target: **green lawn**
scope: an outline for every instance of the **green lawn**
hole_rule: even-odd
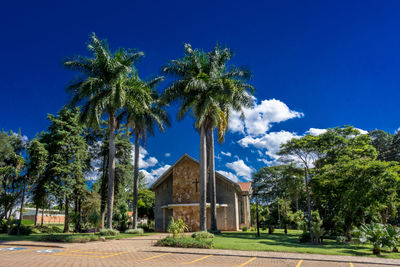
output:
[[[213,247],[217,249],[247,250],[260,251],[290,252],[305,253],[338,255],[361,256],[366,256],[377,257],[372,254],[372,247],[369,245],[362,245],[344,244],[338,243],[334,240],[329,240],[325,239],[323,245],[319,245],[303,244],[298,242],[298,238],[302,231],[294,230],[290,230],[286,236],[283,232],[283,230],[277,229],[272,235],[262,231],[260,239],[255,237],[255,232],[224,232],[215,236]],[[383,250],[380,257],[395,258],[400,258],[400,253],[389,253]]]

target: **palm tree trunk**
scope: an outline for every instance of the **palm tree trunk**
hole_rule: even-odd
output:
[[[100,191],[101,197],[101,203],[100,207],[101,219],[101,229],[104,229],[105,223],[106,208],[107,200],[107,181],[108,181],[107,177],[107,173],[108,159],[106,155],[104,155],[103,160],[103,172],[101,184],[101,193]]]
[[[66,233],[70,232],[69,231],[69,199],[67,195],[65,198],[65,215],[64,228],[63,232]],[[42,219],[43,221],[43,216]]]
[[[41,227],[43,227],[44,221],[44,207],[42,207],[42,211],[41,222]]]
[[[114,113],[110,114],[109,123],[109,151],[108,174],[108,196],[107,219],[107,228],[112,230],[113,203],[114,205],[114,188],[115,166],[115,150],[116,152],[115,143],[116,118]]]
[[[309,228],[311,241],[314,245],[314,236],[312,228],[312,220],[311,209],[311,205],[309,189],[308,180],[308,176],[307,167],[305,167],[305,183],[307,198],[307,212],[309,223]]]
[[[133,206],[132,225],[133,229],[137,229],[137,218],[138,206],[137,208],[138,200],[138,190],[139,170],[139,132],[135,130],[135,141],[134,170],[134,176],[133,195]]]
[[[37,218],[39,206],[36,204],[35,217],[34,222],[34,226],[37,226]]]
[[[17,233],[18,236],[20,233],[20,228],[22,221],[23,211],[25,195],[26,187],[26,181],[27,177],[25,177],[24,180],[23,185],[23,189],[21,202],[20,211],[20,216],[18,224]]]
[[[206,188],[207,184],[206,180],[207,174],[207,165],[206,167],[207,156],[206,149],[207,151],[206,142],[206,132],[204,126],[200,126],[200,157],[199,161],[200,165],[200,231],[204,231],[207,229],[206,222],[207,222],[206,217]]]
[[[216,188],[215,167],[214,146],[214,135],[213,129],[210,129],[209,132],[207,140],[207,145],[209,148],[209,153],[208,157],[209,167],[210,177],[209,175],[210,189],[210,201],[211,227],[211,231],[214,232],[218,231],[217,227],[217,219],[216,198]]]

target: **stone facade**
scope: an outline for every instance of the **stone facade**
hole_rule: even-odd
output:
[[[189,227],[189,231],[198,231],[200,222],[199,201],[200,197],[199,182],[199,162],[185,154],[156,181],[151,187],[155,194],[155,231],[166,231],[171,218],[175,220],[181,218]],[[232,231],[236,231],[242,226],[250,226],[250,204],[249,197],[251,193],[247,187],[235,183],[218,173],[216,173],[217,209],[217,226],[219,230]],[[210,228],[210,195],[208,189],[207,194],[207,228]],[[209,183],[206,187],[209,188]]]
[[[198,203],[200,199],[199,180],[199,168],[196,163],[190,160],[185,158],[178,164],[173,169],[173,203]]]

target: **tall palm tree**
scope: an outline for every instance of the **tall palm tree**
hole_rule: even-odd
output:
[[[159,97],[157,91],[153,89],[165,78],[161,77],[158,77],[148,82],[141,81],[137,75],[126,81],[130,89],[127,95],[127,109],[120,115],[127,117],[127,125],[128,129],[132,128],[135,138],[134,167],[133,203],[133,213],[132,217],[133,227],[135,230],[137,227],[138,201],[139,171],[140,139],[145,143],[147,134],[153,135],[155,131],[155,126],[157,126],[160,131],[164,131],[165,127],[170,125],[167,113],[159,101]]]
[[[218,127],[219,141],[223,141],[228,125],[229,116],[231,109],[241,111],[243,106],[250,106],[252,102],[251,95],[253,91],[253,87],[244,82],[250,78],[250,72],[236,67],[227,68],[227,62],[231,59],[232,53],[228,48],[222,49],[217,45],[213,51],[207,53],[199,50],[193,50],[189,44],[185,44],[184,49],[185,56],[181,59],[170,61],[168,65],[163,68],[164,73],[178,78],[164,91],[164,97],[167,102],[171,102],[177,100],[181,100],[181,106],[178,113],[178,119],[182,119],[190,109],[195,117],[195,126],[200,133],[200,230],[206,230],[206,207],[207,143],[209,153],[208,157],[210,178],[211,202],[211,229],[217,231],[216,216],[216,196],[214,146],[214,129]]]
[[[121,49],[112,54],[105,40],[99,40],[95,34],[90,35],[90,41],[87,47],[92,57],[75,56],[64,61],[64,66],[69,69],[80,72],[82,75],[78,80],[74,80],[70,86],[68,86],[67,91],[72,92],[73,96],[70,105],[82,104],[81,122],[94,127],[100,127],[100,122],[103,117],[107,117],[108,125],[109,156],[108,167],[108,197],[107,220],[107,228],[112,228],[112,222],[114,195],[115,161],[115,133],[119,124],[117,118],[122,109],[125,105],[128,88],[125,82],[127,76],[133,75],[136,71],[134,65],[144,53],[131,50]]]

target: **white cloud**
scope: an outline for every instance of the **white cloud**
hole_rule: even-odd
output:
[[[368,134],[368,131],[358,128],[354,128],[357,129],[359,131],[360,131],[361,134]]]
[[[239,178],[234,174],[231,172],[230,172],[219,170],[220,171],[216,171],[226,177],[234,182],[239,182]]]
[[[311,128],[307,131],[306,130],[306,134],[314,135],[315,136],[325,133],[327,130],[327,129]]]
[[[246,148],[250,146],[253,146],[259,149],[264,149],[266,150],[265,154],[273,159],[277,159],[279,157],[277,153],[280,149],[281,144],[286,142],[292,139],[292,138],[296,138],[301,137],[294,133],[283,130],[279,132],[271,132],[266,134],[261,137],[257,138],[249,136],[247,136],[238,141],[241,146]]]
[[[240,113],[236,112],[232,112],[229,123],[229,127],[230,131],[234,132],[238,132],[254,136],[262,135],[266,133],[270,128],[272,123],[277,123],[288,120],[294,118],[299,118],[304,116],[303,113],[291,110],[289,108],[286,104],[278,100],[274,99],[268,100],[264,100],[259,104],[256,103],[256,99],[254,97],[254,104],[252,108],[245,108],[243,111],[245,118],[243,122],[240,117]]]
[[[169,153],[165,153],[165,157],[170,157],[172,155]]]
[[[230,157],[233,155],[229,152],[225,152],[221,151],[221,154],[226,156]]]
[[[142,169],[147,169],[147,168],[155,166],[158,162],[158,160],[154,157],[148,157],[148,153],[146,149],[140,146],[139,153],[139,168]],[[134,164],[134,150],[133,148],[132,159],[132,164]]]
[[[144,175],[146,178],[146,182],[149,186],[150,185],[156,181],[159,177],[160,176],[167,170],[172,166],[167,164],[163,166],[156,169],[154,169],[150,171],[148,171],[141,169],[141,171]]]
[[[251,173],[255,170],[244,163],[244,161],[239,159],[239,160],[229,163],[226,164],[226,167],[235,171],[236,175],[241,177],[247,180],[250,180],[251,178]]]

